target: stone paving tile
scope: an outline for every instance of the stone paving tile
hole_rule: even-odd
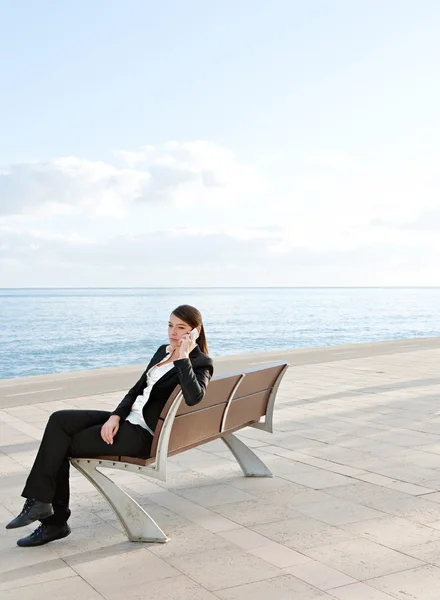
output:
[[[315,457],[331,461],[357,469],[365,470],[369,470],[372,465],[383,465],[383,461],[379,460],[379,457],[374,457],[371,453],[352,447],[332,445],[325,444],[321,447],[312,447],[308,446],[301,448],[301,452]],[[351,482],[347,476],[339,485],[347,485]]]
[[[431,542],[437,542],[440,538],[440,530],[411,521],[400,517],[390,516],[384,516],[384,517],[347,525],[341,527],[345,530],[385,546],[392,549],[404,551],[412,555],[407,548],[417,545],[429,546]]]
[[[424,495],[424,498],[427,500],[435,502],[440,503],[440,492],[431,492],[433,493],[428,493]]]
[[[326,490],[325,494],[349,501],[361,504],[368,507],[380,510],[380,506],[387,502],[391,504],[393,502],[413,498],[408,494],[372,483],[360,481],[353,481],[352,485],[336,487]]]
[[[9,456],[5,455],[0,455],[0,477],[2,478],[6,476],[13,475],[17,474],[22,472],[22,465],[14,459]]]
[[[354,535],[340,528],[328,525],[320,521],[304,516],[300,516],[296,518],[260,525],[252,526],[251,529],[272,540],[288,547],[302,552],[306,549],[325,545],[334,542],[344,541],[356,539]]]
[[[166,491],[159,493],[153,494],[148,498],[153,502],[167,508],[191,522],[196,524],[214,533],[225,531],[236,528],[237,524],[232,521],[217,514],[205,508],[195,504],[186,499]]]
[[[235,478],[238,476],[244,476],[238,464],[232,461],[228,458],[227,460],[219,460],[218,465],[204,466],[200,466],[194,465],[192,468],[194,472],[199,476],[203,476],[207,481],[206,485],[212,485],[221,482],[226,482],[230,479]],[[193,487],[191,479],[187,479],[184,485],[181,485],[177,487]],[[216,456],[220,458],[220,455],[210,455],[212,456]]]
[[[439,443],[424,445],[418,446],[418,450],[420,451],[429,452],[437,455],[440,454],[440,441]],[[440,426],[437,420],[434,425],[436,429]]]
[[[299,513],[289,508],[272,503],[266,499],[258,499],[219,505],[210,507],[211,510],[243,526],[251,526],[259,524],[268,523],[298,517]]]
[[[42,436],[42,429],[38,428],[31,424],[29,424],[22,420],[18,420],[18,421],[8,424],[9,427],[22,434],[24,434],[31,439],[40,440]],[[4,439],[2,433],[2,441]]]
[[[169,564],[153,554],[145,547],[140,547],[139,550],[113,556],[97,557],[87,561],[73,563],[73,569],[98,592],[108,599],[115,599],[131,595],[136,591],[147,590],[149,582],[154,582],[169,577],[176,577],[181,574]]]
[[[289,508],[293,511],[298,512],[297,508],[301,506],[333,499],[335,497],[328,494],[328,491],[316,490],[306,488],[305,490],[297,493],[293,495],[288,504]]]
[[[81,578],[77,576],[64,578],[53,581],[32,584],[25,587],[21,587],[2,592],[2,600],[34,600],[37,598],[59,598],[63,600],[78,600],[79,597],[82,600],[102,600],[102,596]]]
[[[240,470],[240,474],[224,480],[231,486],[235,487],[251,494],[259,498],[269,497],[271,501],[276,501],[279,499],[281,503],[295,494],[307,490],[306,486],[302,486],[277,477],[270,478],[244,477]]]
[[[403,483],[397,480],[381,475],[375,473],[367,472],[362,473],[355,478],[362,481],[380,486],[389,487],[392,489],[393,484],[401,484]],[[405,485],[411,485],[409,484],[403,484]]]
[[[392,489],[416,496],[424,496],[425,499],[433,500],[433,498],[428,496],[434,491],[429,488],[407,483],[403,482],[396,481],[388,485],[389,488]]]
[[[422,562],[406,555],[365,539],[355,539],[353,540],[303,550],[304,554],[337,570],[349,576],[359,580],[368,579],[420,566]]]
[[[163,487],[155,482],[143,478],[139,480],[134,482],[124,482],[122,487],[131,493],[134,492],[141,494],[147,495],[155,493],[164,491]]]
[[[135,493],[130,492],[133,497],[148,513],[157,523],[160,523],[163,528],[178,527],[182,527],[191,523],[191,522],[182,516],[163,506],[145,500],[144,496],[139,496]],[[113,521],[117,518],[113,511],[107,507],[97,512],[98,515],[105,520]],[[103,511],[110,511],[111,511],[106,513]]]
[[[17,417],[11,416],[8,412],[3,409],[1,410],[0,411],[0,431],[3,431],[3,423],[12,423],[17,420]]]
[[[415,447],[430,444],[435,444],[440,442],[440,435],[429,434],[421,432],[413,431],[404,428],[396,429],[393,425],[393,430],[374,434],[370,438],[403,446],[404,447]]]
[[[284,456],[293,460],[323,469],[327,470],[331,472],[352,477],[357,477],[365,473],[363,470],[344,465],[334,462],[306,455],[296,451],[285,451]]]
[[[213,477],[212,467],[206,468],[207,474],[191,469],[185,469],[177,471],[173,471],[166,482],[158,482],[161,488],[165,489],[174,490],[183,489],[192,487],[197,488],[203,486],[207,486],[216,484],[218,480],[223,480],[219,477],[217,478]]]
[[[105,595],[106,598],[118,600],[123,597],[126,600],[206,600],[218,600],[218,597],[184,575],[177,575],[179,576],[163,578],[157,581],[149,581],[147,585],[141,585],[124,591],[118,595],[111,594]]]
[[[338,600],[395,600],[395,596],[391,596],[373,588],[363,583],[356,583],[350,585],[338,587],[338,588],[329,590],[329,594]]]
[[[434,565],[440,568],[440,540],[438,540],[425,543],[421,543],[417,545],[412,546],[405,549],[405,553],[409,555],[419,559],[423,561]]]
[[[221,532],[217,535],[242,549],[249,550],[264,546],[270,543],[269,539],[245,527],[237,527],[237,529]]]
[[[413,453],[413,448],[407,448],[386,442],[381,442],[377,440],[372,440],[369,438],[361,438],[363,437],[357,439],[356,443],[352,444],[361,451],[367,452],[375,457],[384,458],[390,458],[401,457]]]
[[[21,548],[15,544],[18,539],[27,535],[33,530],[26,527],[19,530],[9,530],[5,532],[2,525],[2,531],[0,551],[0,574],[10,571],[14,569],[27,567],[41,563],[54,560],[58,558],[52,546],[45,546],[38,549],[38,552],[29,551],[29,548]]]
[[[19,567],[0,574],[0,591],[18,588],[23,588],[32,585],[65,578],[77,576],[76,572],[68,566],[61,560],[55,559],[53,560],[28,566]]]
[[[414,452],[405,456],[405,461],[417,466],[435,469],[440,469],[440,458],[437,454],[426,451],[417,451],[419,452]]]
[[[4,409],[4,413],[5,412],[12,417],[26,421],[27,417],[32,416],[37,416],[40,418],[47,417],[47,415],[44,411],[37,407],[33,405],[24,406],[12,407]]]
[[[75,529],[83,527],[100,526],[103,524],[103,520],[98,513],[94,512],[84,509],[73,511],[73,512],[69,520],[70,527]]]
[[[74,510],[90,510],[91,512],[95,512],[104,508],[108,508],[109,505],[101,494],[86,480],[87,487],[82,485],[85,479],[85,478],[81,476],[79,477],[71,478],[71,505]]]
[[[55,555],[63,559],[70,556],[119,543],[126,540],[126,536],[120,531],[107,523],[102,522],[101,524],[78,527],[73,530],[71,535],[63,539],[50,544],[43,548],[50,548]],[[23,549],[26,551],[29,553],[29,549]]]
[[[430,565],[425,565],[420,567],[407,570],[397,573],[387,575],[369,580],[368,585],[389,594],[393,597],[399,600],[438,600],[440,597],[440,568]]]
[[[0,527],[7,524],[15,515],[4,507],[3,505],[0,505]],[[1,543],[1,538],[0,540],[0,545]]]
[[[284,569],[288,567],[299,565],[310,562],[311,559],[304,555],[280,544],[273,542],[265,545],[247,549],[253,555],[261,558],[273,565]]]
[[[340,525],[382,517],[383,513],[360,504],[337,498],[329,498],[325,500],[297,506],[296,510],[301,513],[331,525]]]
[[[315,588],[293,576],[284,574],[272,579],[237,586],[226,589],[216,591],[216,596],[222,600],[268,600],[291,600],[295,599],[302,600],[331,600],[332,596]]]
[[[420,485],[427,487],[432,490],[435,491],[440,491],[440,476],[433,479],[424,480],[420,482]]]
[[[171,565],[207,589],[213,591],[228,587],[236,586],[271,578],[281,574],[280,569],[242,550],[231,547],[227,549],[213,550],[188,556],[177,556],[166,559]]]
[[[285,569],[289,573],[321,590],[325,591],[331,588],[337,587],[358,582],[356,580],[340,572],[317,561],[311,560],[307,562]]]
[[[255,496],[231,486],[223,484],[218,484],[216,485],[204,486],[196,488],[182,488],[174,490],[176,494],[205,507],[256,499]]]
[[[438,470],[430,469],[407,463],[402,458],[401,462],[396,460],[394,463],[383,464],[376,462],[364,466],[367,471],[369,469],[375,472],[397,480],[422,486],[425,486],[425,481],[433,480],[433,479],[440,474]]]
[[[242,484],[237,483],[234,479],[234,486],[248,492],[258,498],[271,503],[273,507],[277,506],[281,508],[286,507],[298,493],[304,492],[310,489],[303,485],[291,482],[276,476],[272,478],[246,478],[242,477]]]
[[[226,460],[218,457],[218,456],[207,453],[196,448],[188,451],[179,455],[178,456],[178,463],[188,469],[203,467],[217,467],[222,462],[232,466],[233,460]]]
[[[15,427],[16,423],[11,423],[0,423],[0,434],[1,446],[24,443],[30,441],[34,441],[34,438],[22,432],[18,431]],[[17,423],[21,423],[18,419]]]
[[[214,534],[201,527],[189,522],[182,525],[172,525],[166,526],[161,522],[164,531],[169,536],[173,543],[159,544],[148,544],[149,551],[156,555],[164,559],[176,556],[186,556],[192,554],[197,554],[201,552],[231,547],[231,542],[222,533]],[[244,532],[248,532],[246,528],[242,528]]]
[[[350,478],[339,474],[330,472],[320,468],[311,467],[306,470],[297,472],[298,473],[291,472],[291,469],[289,465],[284,466],[273,470],[280,477],[313,489],[324,489],[339,486],[350,483]]]
[[[422,497],[407,496],[409,497],[398,499],[385,499],[377,501],[375,508],[388,514],[402,517],[415,522],[426,524],[440,520],[440,507],[439,503],[433,502]]]

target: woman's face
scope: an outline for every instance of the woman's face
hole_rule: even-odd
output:
[[[169,321],[168,328],[168,335],[170,343],[173,347],[179,347],[179,343],[181,338],[186,334],[190,333],[192,329],[189,325],[172,314]]]

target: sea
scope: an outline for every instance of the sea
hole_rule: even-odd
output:
[[[190,304],[197,307],[202,313],[211,356],[317,347],[408,338],[440,336],[440,287],[416,288],[412,287],[336,288],[248,288],[172,288],[0,289],[0,379],[4,379],[147,363],[158,346],[167,342],[167,326],[170,313],[179,304]]]

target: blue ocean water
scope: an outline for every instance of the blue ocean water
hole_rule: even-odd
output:
[[[167,322],[172,309],[183,303],[195,305],[203,314],[211,356],[286,349],[326,346],[338,344],[433,336],[440,336],[440,288],[169,288],[89,289],[0,289],[0,379],[124,365],[146,363],[159,345],[167,341]]]

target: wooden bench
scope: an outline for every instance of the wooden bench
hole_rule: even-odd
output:
[[[221,438],[237,460],[245,475],[249,477],[273,477],[271,473],[261,459],[233,433],[249,425],[273,433],[273,415],[275,399],[279,385],[289,365],[285,362],[278,362],[237,373],[212,377],[202,402],[194,406],[185,405],[180,387],[176,387],[163,409],[154,434],[150,457],[144,459],[124,456],[112,456],[88,458],[72,458],[71,462],[103,495],[114,510],[131,541],[156,542],[165,542],[169,539],[147,512],[127,493],[99,470],[104,467],[133,471],[145,477],[151,477],[166,481],[167,475],[167,458],[216,439]]]

